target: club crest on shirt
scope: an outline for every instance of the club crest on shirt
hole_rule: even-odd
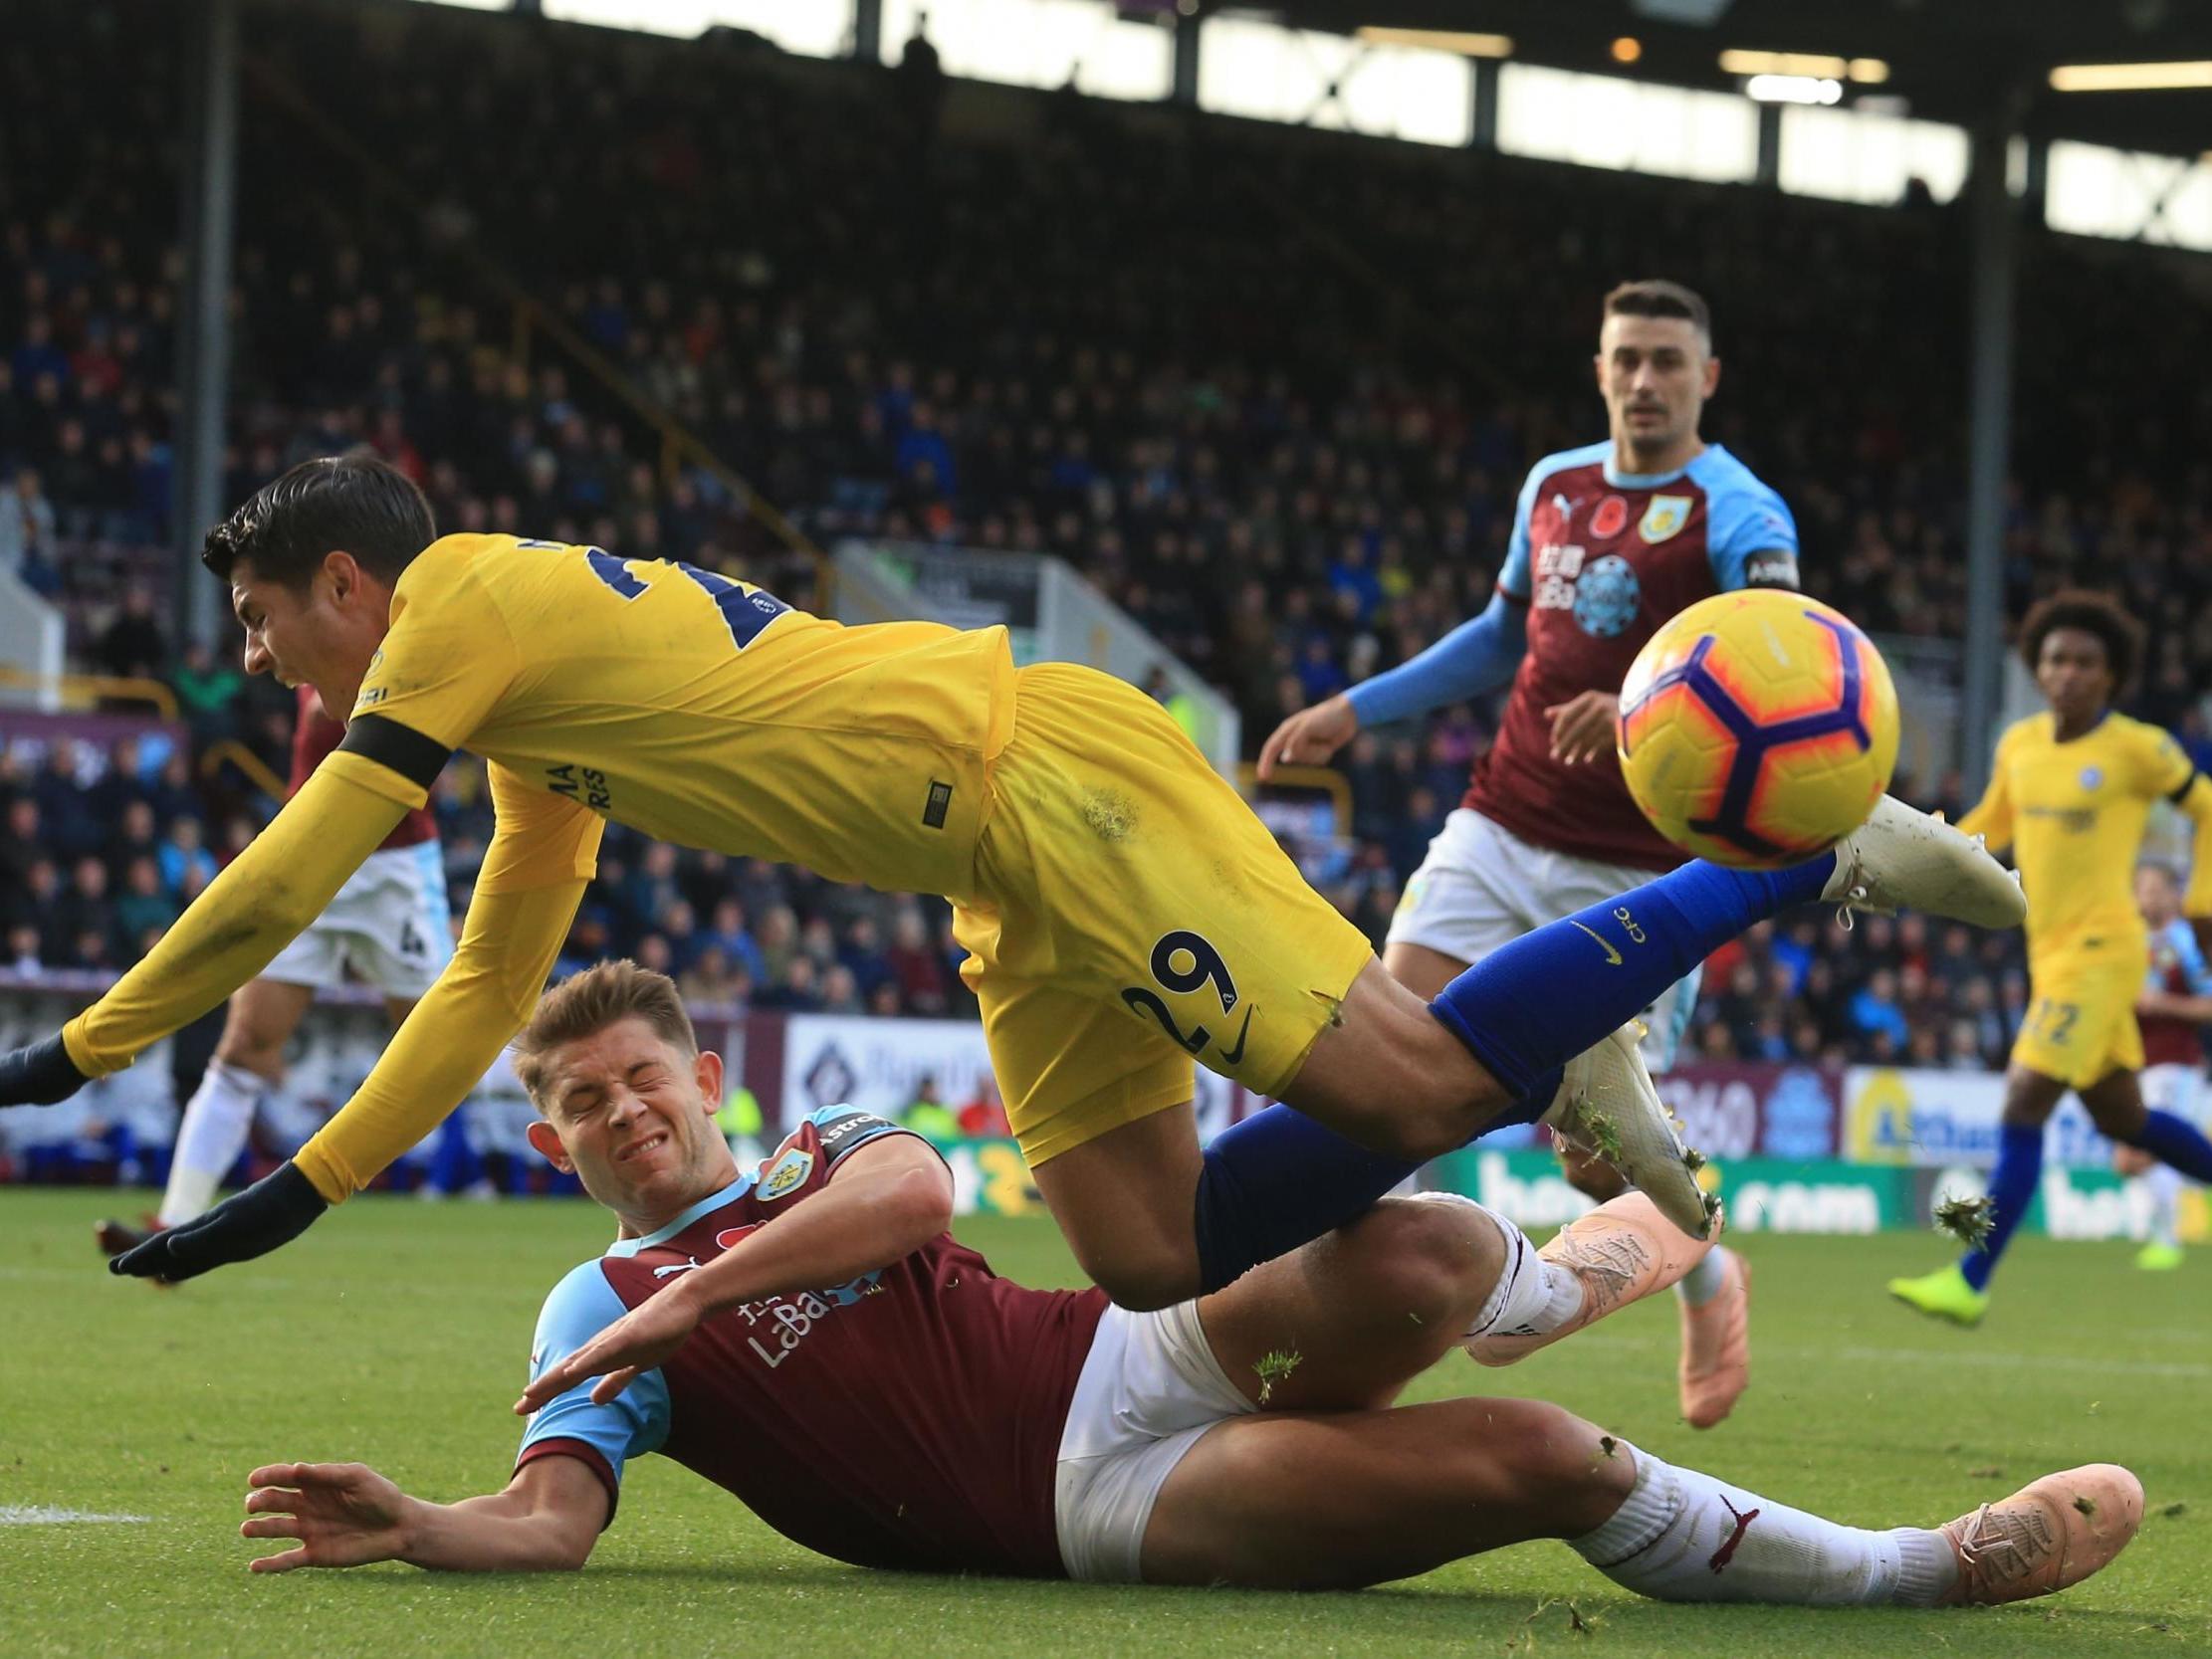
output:
[[[2093,791],[2100,787],[2104,776],[2100,766],[2092,764],[2084,767],[2078,777],[2082,789]]]
[[[1669,538],[1681,529],[1689,515],[1693,499],[1683,496],[1656,495],[1651,500],[1639,525],[1639,535],[1647,544],[1656,544]]]
[[[806,1180],[813,1166],[813,1154],[801,1147],[790,1147],[781,1152],[764,1172],[759,1187],[758,1197],[761,1202],[774,1201],[796,1189]]]
[[[1624,528],[1627,520],[1627,503],[1618,495],[1607,495],[1593,514],[1589,534],[1602,538],[1616,536]]]

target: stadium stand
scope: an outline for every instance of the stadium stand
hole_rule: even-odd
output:
[[[1963,234],[1947,208],[1864,209],[1010,91],[923,86],[885,70],[791,61],[740,36],[684,44],[427,7],[308,5],[257,15],[247,102],[227,496],[238,500],[300,458],[367,444],[423,483],[442,522],[679,555],[818,603],[813,544],[854,535],[1061,553],[1240,706],[1249,749],[1286,714],[1406,658],[1485,602],[1526,463],[1600,429],[1584,371],[1601,292],[1626,275],[1680,274],[1713,300],[1728,376],[1707,428],[1781,488],[1801,520],[1807,586],[1879,632],[1952,640],[1963,630]],[[0,81],[0,564],[66,609],[73,660],[88,673],[166,680],[179,718],[102,741],[8,745],[0,755],[9,964],[98,971],[125,962],[253,832],[273,803],[208,753],[236,741],[282,772],[290,701],[170,642],[176,114],[164,10],[145,0],[20,0]],[[2212,470],[2186,443],[2208,425],[2201,319],[2166,255],[2027,234],[2007,611],[2069,580],[2120,587],[2154,633],[2135,705],[2212,762]],[[673,970],[695,997],[792,1010],[958,1013],[968,1007],[944,908],[613,834],[564,963],[619,950]],[[1710,965],[1693,1045],[1706,1056],[1999,1064],[2026,995],[2018,941],[1903,921],[1762,928]],[[1362,736],[1342,759],[1356,804],[1349,846],[1323,876],[1333,900],[1376,935],[1487,733],[1487,708]],[[798,527],[783,537],[718,470],[695,462],[488,283],[474,247]],[[480,775],[455,767],[435,797],[458,905],[489,824]],[[1906,785],[1955,807],[1955,778]]]

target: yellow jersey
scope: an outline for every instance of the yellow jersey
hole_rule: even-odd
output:
[[[963,631],[919,620],[849,627],[793,609],[752,585],[671,561],[620,558],[596,548],[466,533],[437,540],[410,564],[393,592],[390,632],[364,680],[352,716],[375,716],[507,769],[528,787],[674,844],[803,866],[829,878],[888,890],[970,897],[987,764],[1011,732],[1013,664],[1003,628]]]
[[[420,805],[452,749],[465,747],[487,759],[496,822],[453,961],[410,1016],[352,1102],[299,1153],[298,1163],[332,1201],[353,1192],[463,1097],[534,1007],[590,876],[606,818],[688,846],[802,865],[833,879],[972,900],[989,764],[1013,731],[1013,664],[1003,628],[963,631],[920,621],[849,628],[790,608],[762,589],[681,563],[619,557],[593,547],[468,534],[443,537],[412,560],[392,592],[388,631],[361,684],[344,742],[139,963],[63,1031],[69,1056],[87,1076],[110,1073],[249,980],[316,918],[406,809]]]
[[[2026,933],[2032,958],[2043,962],[2063,954],[2142,953],[2148,937],[2133,897],[2133,875],[2151,806],[2159,797],[2172,800],[2196,820],[2196,850],[2185,909],[2190,916],[2212,915],[2212,790],[2169,732],[2117,713],[2107,713],[2090,731],[2068,741],[2057,738],[2054,716],[2046,712],[2011,725],[1998,740],[1987,793],[1958,824],[1965,833],[1985,835],[1992,848],[2011,847],[2027,902]]]

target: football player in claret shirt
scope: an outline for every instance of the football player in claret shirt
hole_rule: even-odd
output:
[[[2139,1075],[2146,1059],[2136,1011],[2150,965],[2149,933],[2134,900],[2133,877],[2151,806],[2162,799],[2177,805],[2195,824],[2192,874],[2181,912],[2194,924],[2212,923],[2212,786],[2170,734],[2111,708],[2141,659],[2142,629],[2117,600],[2101,593],[2066,590],[2040,601],[2021,622],[2020,650],[2050,708],[2010,726],[2000,735],[1985,796],[1961,821],[1960,830],[2012,850],[2026,898],[2031,1000],[2008,1065],[1998,1155],[1989,1183],[1991,1231],[1953,1265],[1924,1276],[1889,1281],[1889,1293],[1922,1312],[1966,1325],[1978,1324],[1989,1304],[1988,1281],[2039,1188],[2045,1126],[2066,1093],[2075,1092],[2101,1133],[2201,1182],[2212,1181],[2212,1141],[2181,1115],[2146,1107]]]
[[[2167,865],[2146,861],[2135,870],[2135,897],[2148,933],[2149,967],[2136,1007],[2144,1058],[2139,1084],[2146,1107],[2171,1114],[2200,1129],[2204,1128],[2205,1027],[2212,1022],[2212,968],[2189,921],[2182,915],[2183,883]],[[2182,1178],[2178,1170],[2131,1145],[2115,1147],[2115,1169],[2143,1183],[2149,1200],[2149,1237],[2137,1255],[2136,1266],[2149,1271],[2171,1271],[2183,1263],[2177,1215]]]
[[[433,817],[426,807],[409,810],[377,850],[369,854],[319,918],[231,999],[215,1054],[181,1118],[165,1192],[157,1214],[145,1229],[112,1219],[99,1222],[95,1237],[109,1256],[137,1246],[157,1230],[193,1221],[211,1206],[222,1179],[246,1148],[257,1111],[266,1097],[284,1086],[286,1048],[321,988],[337,987],[350,975],[380,990],[392,1026],[399,1026],[453,955],[452,926],[441,847]],[[344,726],[326,712],[312,686],[298,687],[289,792],[296,793],[343,736]]]
[[[1410,881],[1389,929],[1383,962],[1410,989],[1427,996],[1517,937],[1682,863],[1682,855],[1652,827],[1628,794],[1614,746],[1619,689],[1636,654],[1674,613],[1712,594],[1751,586],[1798,586],[1798,531],[1783,500],[1724,448],[1700,437],[1701,410],[1720,382],[1709,311],[1699,295],[1672,281],[1623,283],[1606,297],[1594,370],[1611,429],[1607,440],[1540,459],[1521,486],[1505,559],[1487,609],[1412,660],[1286,721],[1262,747],[1260,777],[1280,763],[1322,763],[1363,727],[1399,721],[1511,684],[1495,740],[1475,761],[1469,788]],[[1732,1251],[1713,1250],[1681,1284],[1681,1413],[1695,1427],[1724,1418],[1748,1380],[1748,1269]],[[1695,1003],[1700,967],[1694,963],[1644,1009],[1643,1055],[1654,1074],[1668,1070]],[[1612,1168],[1564,1143],[1560,1157],[1572,1182],[1601,1201],[1624,1189]]]
[[[0,1105],[59,1099],[218,1001],[300,932],[464,745],[487,759],[496,821],[454,957],[351,1100],[285,1167],[201,1217],[114,1259],[117,1273],[175,1280],[278,1247],[352,1192],[453,1109],[532,1009],[593,868],[604,819],[689,846],[805,865],[827,878],[948,896],[1010,1121],[1043,1195],[1088,1273],[1125,1305],[1159,1307],[1218,1286],[1357,1215],[1427,1159],[1499,1123],[1543,1120],[1573,1133],[1602,1112],[1622,1168],[1685,1231],[1708,1231],[1706,1200],[1633,1046],[1637,1011],[1728,937],[1791,904],[1907,905],[1991,927],[2017,921],[2019,892],[1997,863],[1947,827],[1889,801],[1833,854],[1771,874],[1692,864],[1498,950],[1425,1003],[1375,963],[1364,936],[1306,885],[1268,832],[1155,702],[1111,677],[1064,663],[1014,669],[1004,628],[962,631],[924,621],[845,627],[694,566],[497,535],[431,536],[427,505],[404,476],[368,457],[303,463],[210,532],[206,553],[247,633],[246,667],[317,686],[327,707],[351,710],[345,740],[141,961],[57,1035],[0,1057]],[[1201,1147],[1192,1109],[1194,1059],[1295,1108],[1258,1113]]]
[[[1578,1220],[1539,1253],[1513,1224],[1463,1197],[1387,1201],[1341,1232],[1209,1297],[1146,1314],[1114,1308],[1100,1291],[1032,1291],[1004,1281],[950,1235],[952,1177],[926,1141],[851,1107],[815,1112],[757,1169],[741,1173],[713,1123],[721,1063],[699,1051],[671,981],[620,961],[588,969],[550,993],[517,1045],[517,1069],[546,1115],[532,1141],[620,1218],[619,1241],[563,1278],[543,1307],[520,1410],[533,1415],[505,1490],[445,1506],[411,1498],[362,1465],[277,1463],[252,1472],[244,1535],[298,1543],[253,1564],[261,1571],[397,1559],[450,1570],[578,1567],[615,1514],[627,1463],[657,1451],[731,1492],[784,1538],[855,1565],[1111,1581],[1324,1588],[1368,1585],[1526,1539],[1559,1538],[1619,1584],[1662,1599],[1929,1606],[2015,1599],[2066,1587],[2111,1560],[2140,1525],[2142,1490],[2127,1470],[2101,1464],[2061,1472],[1941,1529],[1846,1528],[1659,1459],[1540,1400],[1471,1399],[1390,1408],[1404,1382],[1461,1344],[1480,1361],[1505,1364],[1667,1283],[1708,1247],[1663,1224],[1647,1195],[1629,1194]]]

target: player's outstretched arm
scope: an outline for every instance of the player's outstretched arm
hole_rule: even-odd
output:
[[[583,1565],[607,1517],[607,1492],[589,1466],[573,1456],[545,1456],[523,1465],[503,1492],[441,1506],[411,1497],[377,1472],[359,1464],[275,1464],[251,1472],[242,1537],[296,1541],[296,1548],[253,1560],[251,1571],[281,1572],[307,1566],[343,1567],[396,1559],[428,1568],[462,1571],[569,1570]]]
[[[208,1011],[256,974],[317,918],[348,877],[390,832],[405,808],[352,777],[346,764],[326,763],[238,858],[202,893],[148,954],[58,1035],[0,1057],[0,1106],[53,1103],[74,1093],[85,1081],[126,1067],[144,1048]]]
[[[613,1401],[639,1374],[671,1358],[706,1316],[752,1301],[842,1284],[889,1265],[920,1248],[950,1227],[954,1196],[951,1175],[941,1156],[919,1136],[886,1135],[845,1154],[825,1188],[755,1232],[702,1268],[682,1275],[535,1377],[513,1409],[526,1417],[589,1377],[601,1377],[589,1396],[597,1405]]]
[[[438,1124],[471,1090],[535,1006],[594,867],[603,822],[565,797],[531,791],[497,764],[490,774],[499,828],[487,852],[455,957],[406,1020],[353,1099],[281,1169],[187,1224],[161,1232],[110,1263],[114,1273],[174,1282],[267,1253],[304,1231],[329,1205],[348,1197]]]
[[[478,1082],[536,1003],[586,884],[576,881],[521,893],[477,893],[456,957],[404,1023],[353,1099],[286,1164],[191,1222],[160,1232],[111,1262],[111,1272],[174,1283],[275,1250],[305,1230],[332,1204],[349,1196],[444,1119]]]

